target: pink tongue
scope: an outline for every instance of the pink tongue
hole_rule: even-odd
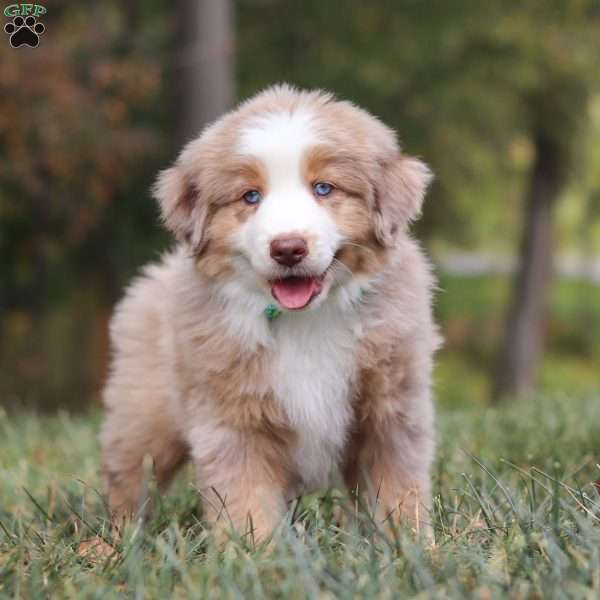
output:
[[[272,294],[284,307],[291,310],[296,309],[300,309],[306,306],[315,294],[319,292],[321,287],[320,283],[315,278],[293,277],[283,279],[274,281],[271,288]]]

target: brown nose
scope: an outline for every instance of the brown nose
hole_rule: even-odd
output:
[[[273,259],[284,266],[292,267],[304,259],[308,253],[308,249],[306,241],[302,238],[277,238],[270,243],[270,254]]]

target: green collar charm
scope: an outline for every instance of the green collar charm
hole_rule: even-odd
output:
[[[275,319],[279,316],[280,316],[282,312],[276,305],[272,304],[268,304],[266,308],[265,308],[263,312],[266,317],[269,321],[271,321]]]

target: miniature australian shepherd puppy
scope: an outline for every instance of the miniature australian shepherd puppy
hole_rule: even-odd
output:
[[[300,91],[284,85],[267,89],[216,121],[185,147],[174,165],[160,174],[154,190],[165,222],[179,243],[160,263],[146,267],[117,308],[111,326],[114,357],[104,396],[106,416],[100,436],[109,505],[117,516],[136,512],[140,499],[145,457],[151,457],[158,486],[163,490],[186,458],[192,460],[207,521],[246,532],[250,523],[257,540],[268,537],[294,497],[328,485],[336,473],[351,492],[361,494],[380,522],[407,523],[421,533],[429,534],[430,470],[434,449],[433,410],[430,394],[432,357],[440,342],[431,312],[432,274],[423,254],[406,230],[419,211],[431,175],[424,163],[401,152],[394,132],[364,110],[321,91]]]

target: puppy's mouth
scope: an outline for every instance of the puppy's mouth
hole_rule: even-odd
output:
[[[323,284],[324,274],[317,277],[293,276],[277,279],[271,282],[271,292],[274,298],[285,308],[289,310],[299,310],[304,308],[323,290]]]

